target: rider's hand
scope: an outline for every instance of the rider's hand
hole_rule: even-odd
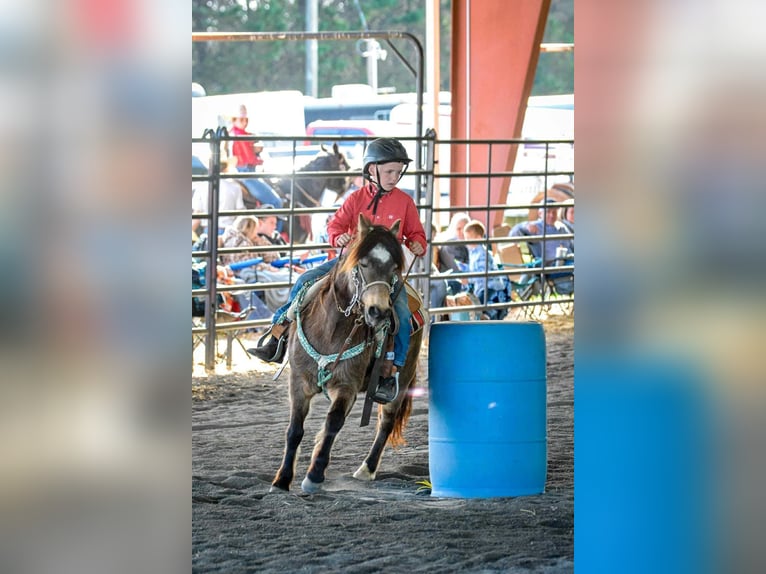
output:
[[[423,247],[420,243],[416,242],[413,241],[409,246],[410,251],[415,255],[418,256],[422,256],[425,252],[424,248]]]
[[[343,233],[343,234],[337,237],[336,242],[335,242],[337,247],[344,247],[349,243],[351,239],[351,235],[347,233]]]

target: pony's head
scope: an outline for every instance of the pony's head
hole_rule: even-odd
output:
[[[358,297],[363,309],[365,322],[372,327],[376,327],[384,320],[392,316],[391,295],[400,282],[404,259],[403,251],[397,237],[401,220],[396,221],[390,229],[383,226],[374,225],[360,213],[355,237],[341,263],[340,272],[351,273],[358,285]]]
[[[345,156],[340,150],[336,141],[330,150],[323,145],[321,147],[322,151],[317,158],[320,162],[326,164],[322,168],[323,171],[333,171],[346,172],[350,170],[349,164]],[[335,192],[339,195],[346,191],[348,184],[348,179],[345,175],[338,177],[329,177],[325,183],[325,188]]]

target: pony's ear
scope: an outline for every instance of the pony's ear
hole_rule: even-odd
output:
[[[367,234],[370,230],[372,223],[363,215],[365,214],[359,213],[358,226],[359,233],[363,236]]]
[[[397,236],[398,238],[399,233],[399,229],[401,225],[401,219],[397,219],[391,227],[390,229],[391,233]]]

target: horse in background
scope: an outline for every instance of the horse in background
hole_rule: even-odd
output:
[[[329,150],[323,145],[315,158],[298,170],[295,176],[284,177],[274,181],[274,187],[283,200],[285,208],[293,203],[295,207],[321,207],[323,194],[326,189],[335,193],[337,198],[348,189],[348,178],[344,176],[323,175],[311,176],[304,175],[313,172],[346,172],[350,170],[349,163],[335,142]],[[294,243],[302,243],[311,238],[311,214],[297,215],[293,227]]]
[[[263,178],[250,178],[237,180],[242,189],[244,203],[247,209],[256,209],[265,204],[269,204],[275,208],[290,208],[291,198],[295,197],[295,207],[321,207],[322,194],[327,189],[336,193],[336,197],[346,191],[348,185],[347,176],[315,175],[308,175],[312,172],[331,172],[335,171],[346,172],[351,168],[336,142],[330,150],[323,145],[315,157],[307,164],[296,171],[296,175],[267,181]],[[296,215],[292,229],[292,240],[294,244],[304,243],[311,238],[311,215]],[[285,220],[284,233],[289,236],[289,216],[279,216]]]
[[[274,183],[276,189],[287,203],[294,196],[296,207],[320,207],[322,196],[325,189],[332,191],[339,195],[345,191],[348,184],[346,176],[327,176],[295,177],[286,177],[278,179]],[[338,144],[334,143],[329,151],[323,143],[315,158],[296,172],[302,174],[313,172],[349,171],[349,164],[343,153],[339,149]]]
[[[288,347],[290,366],[289,392],[291,409],[283,461],[272,483],[272,490],[288,490],[294,477],[297,452],[304,434],[304,424],[313,398],[323,392],[331,402],[323,428],[317,435],[309,469],[301,485],[304,492],[316,492],[324,481],[332,446],[355,402],[358,394],[378,382],[369,380],[377,353],[385,350],[385,336],[394,316],[391,294],[400,283],[404,260],[403,250],[396,236],[400,222],[395,222],[391,230],[381,226],[374,226],[360,214],[357,235],[330,272],[311,288],[313,292],[302,306],[300,295],[295,310],[295,320],[291,323]],[[384,448],[389,441],[394,446],[403,442],[402,435],[412,407],[410,388],[414,386],[423,332],[421,327],[412,336],[405,364],[399,374],[399,391],[394,399],[379,406],[376,434],[370,452],[353,476],[362,480],[374,480]],[[408,296],[403,288],[398,296]]]

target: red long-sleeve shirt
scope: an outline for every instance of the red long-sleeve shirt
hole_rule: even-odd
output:
[[[359,213],[363,214],[374,224],[391,228],[397,219],[401,220],[398,236],[399,241],[408,247],[413,243],[419,243],[425,252],[427,245],[425,232],[416,206],[411,197],[398,188],[394,188],[379,199],[377,211],[373,216],[371,202],[377,190],[372,184],[368,184],[350,194],[328,223],[327,227],[329,243],[337,247],[336,241],[338,237],[345,233],[354,234],[357,228]]]

